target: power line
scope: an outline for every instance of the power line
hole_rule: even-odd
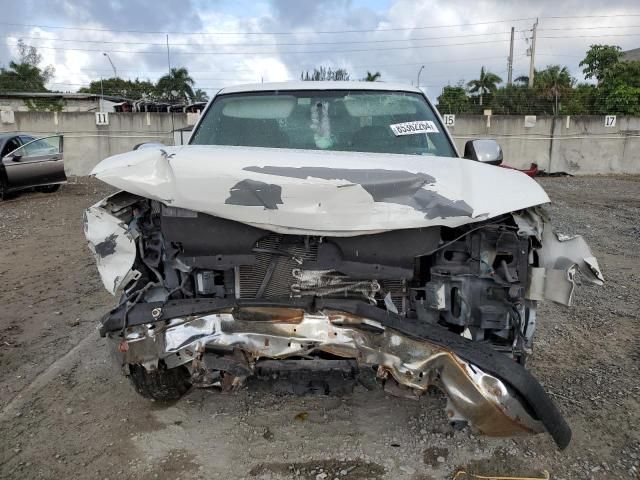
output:
[[[294,46],[327,45],[362,44],[400,42],[430,40],[456,38],[463,38],[498,35],[505,35],[511,32],[500,32],[454,35],[430,37],[416,37],[400,39],[344,41],[318,42],[262,43],[264,42],[256,43],[195,43],[191,42],[185,43],[177,43],[171,42],[171,47],[180,46],[213,46],[228,47],[249,46],[253,47],[258,46]],[[69,42],[109,44],[134,45],[165,46],[165,43],[143,42],[115,41],[72,39],[53,38],[43,37],[28,37],[16,35],[7,35],[3,38],[15,38],[46,41]]]
[[[586,38],[598,38],[621,37],[625,37],[640,36],[640,33],[632,33],[628,34],[617,34],[595,35],[584,35],[562,36],[538,36],[538,38],[556,39]]]
[[[640,28],[640,25],[613,25],[611,26],[584,27],[573,27],[569,28],[565,27],[564,28],[560,27],[556,28],[539,28],[538,31],[565,31],[588,30],[611,29]]]
[[[640,17],[640,14],[611,14],[607,15],[591,15],[569,16],[541,16],[538,18],[549,19],[573,19],[596,18],[603,18],[626,17]]]
[[[301,54],[330,53],[335,54],[336,50],[319,50],[291,51],[251,52],[230,52],[208,51],[184,51],[176,50],[174,54],[191,55],[278,55]],[[367,52],[382,51],[401,50],[425,48],[433,48],[475,45],[492,43],[509,42],[508,38],[503,40],[492,40],[476,42],[469,42],[446,44],[418,45],[413,45],[398,47],[393,47],[366,49],[341,49],[339,53],[348,52]],[[37,48],[41,49],[71,51],[103,52],[104,49],[67,48],[61,47],[38,46]],[[131,50],[108,50],[112,53],[147,54],[166,54],[166,51],[159,51],[141,50],[137,51]],[[11,46],[17,46],[17,44],[7,44]]]
[[[208,43],[198,42],[176,43],[172,42],[170,46],[199,46],[210,45],[226,47],[259,46],[291,46],[324,45],[361,44],[403,42],[456,38],[463,38],[500,35],[506,35],[510,33],[509,31],[504,31],[500,32],[490,32],[470,34],[452,35],[425,37],[410,37],[398,39],[345,40],[339,41],[305,42],[246,43]],[[73,39],[69,38],[13,35],[5,35],[2,37],[8,39],[18,37],[21,39],[44,41],[107,44],[134,45],[165,46],[165,42],[120,41],[122,40],[94,40],[77,38]],[[640,28],[640,25],[629,25],[625,26],[572,27],[556,28],[541,28],[537,31],[575,31],[609,29],[617,29]],[[518,33],[530,31],[528,29],[514,31]]]
[[[168,34],[195,35],[289,35],[312,34],[358,33],[392,31],[403,31],[429,29],[448,28],[467,26],[487,25],[490,24],[515,22],[530,21],[532,17],[527,18],[509,19],[457,24],[443,25],[432,25],[416,27],[407,27],[364,29],[321,31],[287,31],[265,32],[228,32],[202,32],[168,31],[123,30],[100,28],[74,27],[16,23],[4,22],[0,22],[0,25],[16,26],[33,28],[54,29],[86,31],[95,31],[146,34]]]
[[[464,46],[508,42],[509,38],[483,41],[441,44],[419,45],[411,45],[394,47],[351,49],[341,49],[340,53],[347,52],[351,53],[401,50],[427,48],[435,48],[459,46]],[[278,55],[301,54],[331,53],[336,54],[336,50],[314,50],[292,51],[275,51],[265,52],[261,51],[243,52],[198,51],[186,51],[176,50],[175,53],[185,55]],[[633,33],[629,34],[586,35],[560,36],[537,36],[541,39],[605,38],[616,37],[629,37],[640,36],[640,33]],[[66,47],[38,46],[37,48],[41,49],[71,51],[102,52],[105,49],[91,49]],[[165,54],[165,51],[142,50],[108,50],[113,53],[144,54]],[[11,46],[17,46],[17,44],[7,44]]]
[[[543,52],[539,53],[536,53],[537,56],[551,56],[558,57],[577,58],[584,58],[584,55],[577,55],[563,54],[559,54],[551,52]]]
[[[478,22],[443,25],[433,25],[406,27],[363,29],[339,30],[315,31],[311,30],[263,32],[239,31],[212,32],[172,31],[124,30],[103,28],[75,27],[48,25],[5,22],[0,22],[1,25],[35,28],[86,31],[94,31],[127,33],[148,34],[168,34],[195,35],[284,35],[317,34],[358,33],[392,31],[402,31],[447,28],[483,25],[502,23],[510,23],[530,21],[536,17],[525,17],[523,18],[493,20]],[[544,16],[538,17],[544,19],[575,19],[598,18],[640,17],[640,14],[627,14],[589,15],[561,16]]]

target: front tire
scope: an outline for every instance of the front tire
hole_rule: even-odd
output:
[[[0,201],[6,200],[7,199],[11,197],[7,191],[8,190],[2,178],[0,178]]]
[[[175,401],[182,397],[191,387],[189,371],[184,366],[168,369],[162,365],[156,371],[147,371],[142,365],[129,364],[130,377],[129,377],[137,392],[143,397],[154,400],[164,402]]]

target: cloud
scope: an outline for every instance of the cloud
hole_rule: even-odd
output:
[[[367,71],[380,71],[383,80],[415,83],[420,65],[426,65],[420,80],[431,97],[437,96],[444,85],[476,78],[482,65],[506,79],[509,31],[511,25],[516,28],[514,75],[528,74],[527,39],[535,17],[540,17],[536,64],[538,69],[553,63],[568,65],[572,74],[582,80],[578,64],[591,43],[615,43],[628,50],[640,44],[640,29],[633,27],[640,19],[628,16],[639,13],[636,0],[622,0],[614,5],[597,0],[541,1],[534,3],[499,0],[478,0],[471,9],[467,0],[318,0],[311,2],[292,0],[240,0],[233,2],[194,0],[107,0],[99,2],[88,0],[63,0],[59,2],[25,0],[19,4],[13,3],[3,11],[2,22],[53,25],[94,30],[56,29],[2,25],[5,42],[0,42],[0,63],[7,64],[15,49],[17,38],[25,37],[26,42],[39,47],[45,62],[57,67],[53,88],[72,91],[101,76],[112,76],[111,66],[101,52],[108,51],[122,77],[157,79],[168,70],[164,33],[136,33],[142,31],[169,32],[172,66],[187,66],[200,88],[212,93],[219,87],[246,82],[296,80],[302,71],[321,65],[347,68],[354,79],[364,77]],[[608,18],[548,18],[578,15],[628,15]],[[485,23],[502,19],[519,19],[512,22]]]
[[[298,0],[272,0],[271,6],[275,20],[279,26],[287,29],[314,26],[316,26],[320,23],[339,22],[342,15],[350,9],[351,4],[350,0],[318,0],[310,2],[302,2]]]
[[[149,30],[149,27],[167,29],[199,29],[203,27],[198,13],[199,7],[194,0],[89,0],[63,0],[52,2],[45,0],[24,0],[20,2],[9,2],[9,5],[3,6],[3,21],[37,24],[41,23],[71,27],[100,26],[122,30]],[[208,2],[209,8],[215,9],[218,1]]]

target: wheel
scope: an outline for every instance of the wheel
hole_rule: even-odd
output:
[[[8,193],[8,189],[5,184],[1,177],[0,179],[0,201],[10,199],[12,194]]]
[[[46,185],[37,187],[37,190],[44,193],[53,193],[59,190],[60,186],[60,184],[54,184],[52,185]]]
[[[191,387],[189,370],[183,366],[171,369],[161,368],[155,371],[147,371],[142,365],[129,364],[130,375],[130,379],[138,393],[145,398],[164,402],[177,400],[185,394]]]

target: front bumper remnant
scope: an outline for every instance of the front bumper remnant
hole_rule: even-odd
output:
[[[211,351],[230,360],[213,362],[221,370],[226,370],[226,380],[238,385],[255,372],[256,364],[271,359],[303,358],[322,352],[333,357],[355,360],[359,367],[376,367],[378,377],[405,391],[419,395],[434,385],[447,395],[446,413],[451,421],[465,420],[482,433],[494,436],[508,436],[549,432],[560,448],[567,447],[571,437],[571,431],[556,407],[533,376],[513,360],[485,345],[472,342],[437,326],[419,325],[413,321],[362,304],[352,308],[331,309],[328,305],[312,313],[300,308],[256,307],[229,308],[212,312],[174,317],[165,320],[160,313],[156,322],[130,325],[125,329],[126,348],[119,348],[122,364],[139,364],[148,369],[156,369],[161,360],[168,368],[187,365],[194,376],[212,364],[204,360]],[[107,335],[118,343],[123,340],[119,332],[111,331]]]

